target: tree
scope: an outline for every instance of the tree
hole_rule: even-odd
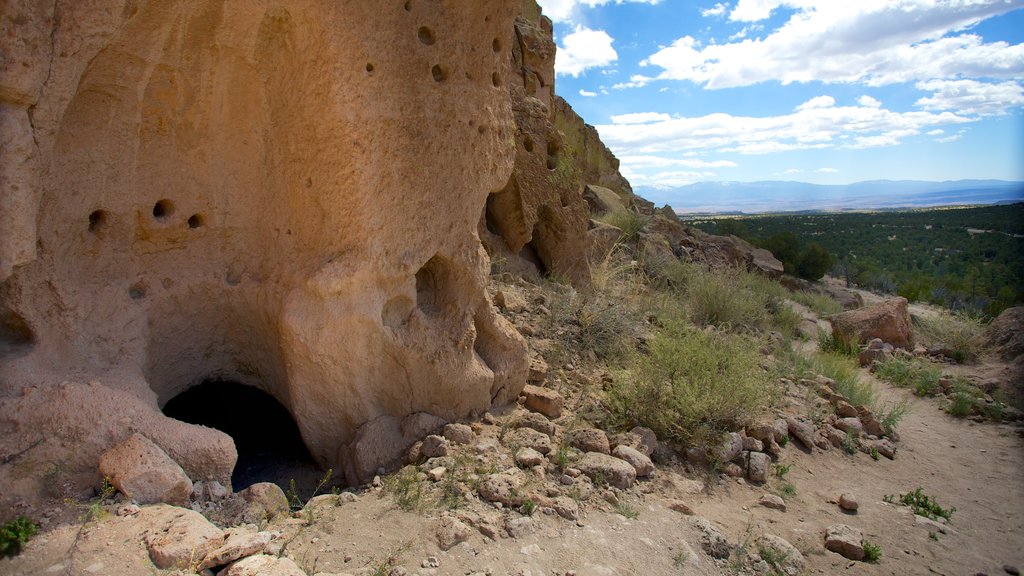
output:
[[[797,266],[797,273],[799,277],[809,280],[815,280],[819,279],[832,267],[833,259],[826,249],[817,243],[813,242],[807,245],[801,253]]]

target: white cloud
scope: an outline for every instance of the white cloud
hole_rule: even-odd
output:
[[[835,168],[831,167],[823,167],[816,170],[814,171],[817,173],[835,173],[839,172],[839,170]]]
[[[590,91],[588,91],[580,88],[579,93],[580,95],[586,97],[596,97],[598,93]]]
[[[560,75],[570,75],[576,78],[587,69],[606,66],[617,60],[618,56],[612,45],[613,39],[604,30],[594,30],[577,25],[574,32],[566,36],[562,40],[563,44],[556,53],[556,73]]]
[[[641,85],[654,80],[688,80],[710,89],[747,86],[772,80],[787,84],[795,82],[862,83],[872,86],[945,78],[1018,78],[1024,75],[1024,44],[984,43],[979,35],[961,32],[982,20],[1020,7],[1020,0],[859,0],[854,2],[798,0],[741,0],[729,15],[732,20],[753,22],[766,18],[780,5],[795,10],[785,23],[763,38],[703,46],[687,35],[647,57],[641,64],[662,69],[657,75],[631,77],[631,85]]]
[[[538,0],[538,4],[542,7],[543,13],[545,15],[555,22],[574,22],[579,21],[580,9],[583,5],[592,8],[612,3],[617,5],[628,2],[632,3],[653,4],[657,4],[662,0]]]
[[[661,168],[675,166],[679,166],[696,169],[705,168],[728,168],[737,167],[737,163],[727,160],[719,160],[709,161],[692,158],[675,158],[652,155],[638,155],[634,156],[624,156],[619,158],[620,162],[628,165],[633,168]]]
[[[714,5],[713,7],[701,10],[701,15],[704,17],[715,17],[723,15],[727,10],[728,6],[720,2]]]
[[[786,170],[785,171],[784,169],[783,174],[796,174],[801,173],[804,171],[801,169],[791,168]]]
[[[942,129],[936,129],[926,132],[926,135],[931,136],[937,136],[945,133],[946,132]]]
[[[882,103],[878,100],[868,95],[863,95],[856,100],[861,106],[877,108],[881,106]]]
[[[835,106],[835,99],[830,96],[824,95],[815,97],[801,104],[795,108],[796,111],[800,111],[821,108],[827,108]]]
[[[671,116],[665,113],[643,112],[641,113],[633,113],[611,116],[611,120],[613,124],[642,124],[670,120]]]
[[[985,83],[974,80],[931,80],[916,83],[915,87],[920,90],[933,92],[932,96],[919,99],[915,105],[928,110],[951,110],[961,114],[985,116],[1007,114],[1009,109],[1018,106],[1024,106],[1024,86],[1015,81],[1009,81],[997,83]]]
[[[961,132],[956,134],[945,137],[936,139],[935,141],[941,143],[947,143],[959,140],[962,136]]]

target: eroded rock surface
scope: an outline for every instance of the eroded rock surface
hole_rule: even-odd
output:
[[[168,446],[205,433],[198,426],[173,426],[158,412],[163,403],[198,382],[215,377],[260,387],[280,401],[294,417],[313,456],[321,465],[344,469],[350,482],[363,481],[387,461],[381,457],[352,458],[355,441],[367,440],[366,423],[381,437],[406,436],[399,428],[409,414],[425,413],[450,421],[516,398],[527,374],[523,339],[493,310],[483,286],[489,268],[476,231],[488,194],[506,189],[516,155],[508,144],[517,137],[508,92],[516,2],[327,3],[305,0],[272,5],[207,1],[55,3],[15,0],[4,5],[15,28],[2,36],[0,210],[1,418],[16,430],[1,440],[6,455],[33,444],[15,391],[36,385],[39,395],[62,381],[92,381],[130,397],[134,412],[108,416],[119,432],[153,422],[169,435],[168,443],[155,439],[189,475],[207,465],[201,450],[178,453]],[[95,453],[121,440],[84,428],[66,441],[91,446],[70,468],[95,471]],[[219,469],[207,475],[225,484],[230,480]],[[585,202],[578,200],[580,222],[585,231]],[[81,398],[87,412],[96,401],[87,394]],[[547,142],[536,142],[542,161]]]

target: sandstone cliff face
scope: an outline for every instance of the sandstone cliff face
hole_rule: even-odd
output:
[[[590,269],[585,257],[589,210],[582,197],[583,173],[559,132],[556,118],[557,98],[554,94],[554,65],[555,51],[551,21],[542,15],[533,0],[525,0],[520,16],[516,18],[509,89],[516,127],[512,140],[516,148],[514,170],[503,189],[491,195],[481,222],[481,235],[492,257],[506,269],[521,273],[551,273],[581,287],[590,283]]]
[[[210,455],[172,449],[191,434],[226,439],[221,433],[168,420],[158,413],[162,403],[205,378],[220,377],[261,387],[291,411],[313,456],[324,466],[344,467],[350,481],[365,480],[403,447],[359,450],[381,439],[403,438],[433,416],[447,421],[516,397],[526,377],[525,345],[516,332],[494,312],[484,290],[488,264],[476,230],[488,196],[531,198],[553,173],[545,166],[558,148],[557,133],[549,132],[551,75],[516,102],[515,115],[530,130],[516,131],[508,92],[524,83],[522,66],[510,70],[509,51],[523,53],[523,34],[512,35],[516,1],[266,2],[96,0],[88,3],[6,0],[1,35],[0,146],[0,452],[11,455],[42,436],[50,454],[82,444],[91,447],[70,457],[80,464],[140,428],[188,470],[222,481],[234,461],[211,469],[200,460]],[[533,240],[540,256],[585,278],[586,268],[570,268],[558,231],[585,228],[585,205],[565,185],[552,197],[579,210],[552,215],[543,201],[500,224],[514,253]],[[65,382],[93,381],[94,395],[73,384],[75,402],[91,405],[122,393],[131,398],[132,411],[88,409],[29,422],[27,412],[71,400],[25,392]],[[534,134],[537,168],[511,168],[523,156],[525,133]],[[120,424],[89,428],[98,413]]]

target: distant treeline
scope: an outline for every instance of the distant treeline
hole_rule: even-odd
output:
[[[974,314],[994,316],[1007,307],[1024,304],[1024,203],[968,208],[938,208],[895,211],[748,216],[696,220],[689,223],[713,234],[734,234],[771,251],[785,264],[787,273],[809,278],[818,271],[813,266],[828,257],[826,269],[849,284],[878,291],[902,295],[913,301],[925,301]]]

